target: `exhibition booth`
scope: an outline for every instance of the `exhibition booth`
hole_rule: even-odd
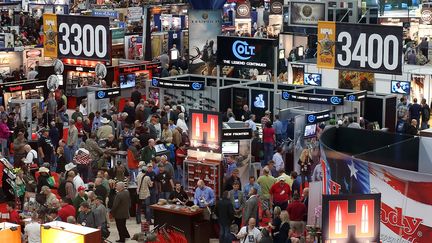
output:
[[[381,206],[377,213],[369,216],[369,219],[374,218],[380,220],[380,241],[385,242],[408,241],[422,242],[432,237],[430,217],[423,213],[430,210],[431,198],[425,191],[429,190],[432,180],[431,171],[431,156],[427,149],[431,144],[431,138],[356,129],[332,127],[324,130],[320,137],[320,147],[321,163],[316,164],[312,172],[322,176],[314,179],[323,182],[323,194],[337,195],[341,197],[362,194],[381,194]],[[329,205],[323,201],[323,224],[328,220],[324,215],[325,211]],[[335,226],[334,222],[330,222],[330,226]],[[328,233],[323,240],[328,239]],[[356,212],[360,212],[361,205]]]

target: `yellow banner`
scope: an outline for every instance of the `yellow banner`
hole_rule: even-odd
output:
[[[57,50],[58,46],[57,31],[58,33],[57,26],[57,16],[54,14],[44,14],[43,16],[43,20],[44,42],[44,51],[45,57],[57,57]]]
[[[336,23],[334,22],[318,21],[318,38],[317,61],[317,66],[320,68],[328,68],[333,69],[335,66],[335,52],[336,30]]]

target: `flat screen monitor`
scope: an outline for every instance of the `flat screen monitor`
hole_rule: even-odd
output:
[[[159,144],[155,145],[155,152],[158,153],[163,152],[167,150],[165,146],[162,144]]]
[[[304,85],[319,86],[321,86],[321,74],[311,73],[305,73],[304,76]]]
[[[226,142],[222,142],[222,153],[225,154],[239,154],[239,141],[224,141]]]
[[[317,124],[313,124],[309,125],[306,125],[304,135],[304,137],[308,138],[309,137],[314,137],[316,134],[316,130]]]
[[[391,93],[397,94],[410,95],[410,82],[406,81],[400,81],[392,80],[391,83]]]
[[[127,88],[131,88],[135,86],[136,82],[136,75],[133,73],[129,74],[120,74],[119,78],[120,86],[121,89]]]

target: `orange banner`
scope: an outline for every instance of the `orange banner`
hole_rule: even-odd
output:
[[[45,57],[57,57],[57,50],[58,46],[57,33],[58,33],[57,26],[57,16],[54,14],[44,14],[43,17],[43,22],[44,40],[43,45],[44,43],[44,51]]]
[[[335,65],[335,52],[336,30],[336,23],[334,22],[318,21],[318,35],[317,66],[320,68],[327,68],[334,69]]]

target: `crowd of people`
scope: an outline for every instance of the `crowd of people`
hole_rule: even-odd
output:
[[[181,102],[165,99],[162,108],[157,107],[154,100],[144,100],[138,89],[134,89],[131,97],[120,112],[116,106],[93,113],[87,113],[87,105],[84,100],[69,117],[62,109],[66,102],[62,93],[50,95],[45,104],[46,112],[40,122],[40,135],[37,145],[29,143],[26,125],[12,112],[8,113],[0,106],[0,140],[3,152],[13,165],[17,174],[15,194],[8,192],[7,183],[3,182],[3,190],[9,202],[10,222],[18,223],[25,214],[32,220],[24,229],[28,242],[39,242],[40,224],[57,220],[100,229],[104,238],[109,237],[110,221],[115,220],[120,243],[131,237],[126,225],[132,203],[128,188],[134,184],[139,201],[136,210],[136,223],[146,222],[153,224],[153,212],[149,206],[163,199],[169,202],[208,209],[208,218],[218,227],[221,242],[231,242],[231,238],[243,242],[293,242],[308,240],[314,242],[311,236],[306,237],[305,224],[308,201],[308,189],[303,187],[300,176],[295,172],[286,175],[282,151],[276,145],[282,134],[280,121],[269,112],[260,120],[263,125],[263,138],[259,147],[263,167],[258,178],[251,176],[248,184],[242,185],[239,176],[239,169],[229,156],[224,163],[223,195],[218,201],[214,191],[200,179],[192,196],[183,189],[183,163],[190,145],[187,122],[188,114]],[[241,119],[257,133],[260,126],[256,127],[254,114],[245,105]],[[157,156],[155,147],[161,144],[169,151],[169,156]],[[224,115],[224,120],[237,121],[230,108]],[[127,151],[126,160],[116,158],[117,151]],[[37,204],[26,198],[27,192],[35,193]],[[62,132],[67,120],[67,135]],[[17,209],[23,212],[18,216]],[[258,227],[266,229],[261,232]]]
[[[401,133],[412,135],[418,135],[419,130],[423,130],[429,128],[430,111],[430,107],[427,103],[426,99],[422,98],[419,105],[417,98],[413,98],[412,103],[408,103],[407,97],[402,97],[397,107],[397,116],[398,120],[396,126],[396,132]]]

